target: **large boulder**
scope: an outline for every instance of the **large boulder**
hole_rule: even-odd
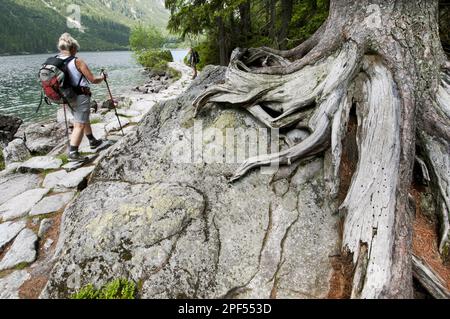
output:
[[[6,166],[12,163],[22,162],[25,161],[31,157],[31,155],[25,143],[22,139],[15,139],[9,143],[3,150],[3,155],[5,162]]]
[[[0,115],[0,147],[5,147],[8,143],[14,139],[14,136],[23,122],[20,118],[13,116],[4,115]]]
[[[54,148],[63,142],[64,143],[66,138],[65,135],[65,126],[57,121],[53,121],[48,123],[38,123],[32,124],[27,127],[25,131],[26,140],[26,144],[28,148],[32,153],[39,154],[47,154]]]
[[[324,162],[322,158],[294,163],[289,167],[273,171],[255,171],[231,185],[227,178],[238,168],[238,164],[202,163],[189,163],[188,157],[178,157],[182,149],[191,149],[189,134],[196,126],[193,119],[192,100],[204,89],[213,83],[223,81],[225,68],[207,68],[188,90],[177,99],[158,104],[146,115],[138,129],[112,147],[98,165],[87,187],[65,211],[61,226],[61,234],[56,251],[56,261],[41,298],[65,298],[82,286],[91,283],[98,287],[115,278],[124,277],[139,283],[139,298],[214,298],[221,297],[244,298],[316,298],[328,296],[333,270],[331,257],[339,253],[338,217],[333,215],[333,203],[328,202],[324,185]],[[245,112],[213,106],[199,115],[204,128],[214,128],[216,133],[225,133],[227,128],[258,129],[262,125]],[[221,138],[203,136],[200,142],[208,152],[220,146]],[[236,150],[245,154],[245,145],[237,143]]]

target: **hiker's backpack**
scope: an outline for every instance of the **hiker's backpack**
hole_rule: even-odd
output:
[[[70,82],[70,75],[67,68],[68,64],[76,58],[72,56],[63,60],[56,57],[50,57],[42,66],[39,71],[38,77],[42,87],[42,91],[45,96],[45,101],[49,104],[51,103],[62,104],[66,103],[69,94],[70,95],[72,86]]]

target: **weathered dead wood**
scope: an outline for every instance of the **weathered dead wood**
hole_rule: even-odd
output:
[[[450,98],[450,76],[445,72],[441,72],[441,82],[436,97],[436,102],[427,111],[420,114],[432,114],[432,116],[425,117],[425,122],[426,128],[418,132],[419,140],[426,157],[426,161],[433,177],[431,181],[434,191],[437,203],[437,213],[439,217],[440,227],[440,235],[439,250],[445,261],[450,258],[450,224],[449,220],[450,212],[450,137]]]
[[[450,291],[447,289],[445,281],[437,274],[420,258],[414,255],[412,256],[413,266],[413,275],[432,296],[437,299],[450,299]]]
[[[364,285],[360,291],[354,291],[353,298],[376,298],[390,282],[392,261],[391,253],[393,246],[395,211],[400,148],[399,141],[400,119],[399,115],[400,104],[391,73],[375,58],[366,58],[364,65],[364,71],[368,77],[363,89],[367,98],[367,103],[361,103],[357,106],[359,162],[346,198],[340,209],[345,217],[343,246],[353,253],[355,264],[358,261],[362,243],[368,248],[366,275]]]
[[[423,132],[421,135],[421,140],[428,159],[429,167],[431,169],[433,177],[432,181],[433,187],[437,190],[435,191],[437,202],[437,211],[440,221],[440,237],[439,250],[445,259],[449,258],[450,240],[450,225],[449,221],[450,209],[450,142],[437,137],[433,137]]]

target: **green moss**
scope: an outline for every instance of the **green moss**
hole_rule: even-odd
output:
[[[51,173],[55,171],[56,170],[50,169],[47,169],[43,170],[41,174],[43,179],[45,179],[46,176]]]
[[[226,111],[222,113],[221,113],[219,117],[215,120],[212,126],[213,127],[218,129],[222,131],[224,135],[226,134],[226,130],[229,129],[234,129],[240,127],[241,124],[238,117],[236,112],[230,111]]]
[[[137,288],[138,290],[138,292],[142,292],[143,287],[144,283],[144,282],[141,278],[138,282]]]
[[[181,127],[185,129],[189,129],[193,127],[194,125],[195,120],[193,116],[186,116],[188,117],[184,117],[181,123]]]
[[[125,279],[116,279],[107,284],[100,289],[97,290],[91,283],[81,289],[70,297],[72,299],[136,299],[136,286],[134,282],[129,281]]]
[[[446,263],[450,262],[450,244],[448,243],[443,246],[443,247],[441,256],[445,263]]]
[[[22,270],[28,267],[31,264],[24,262],[21,263],[14,267],[15,270]]]
[[[94,118],[96,119],[92,119],[90,122],[91,125],[97,124],[102,122],[103,121],[99,118]]]
[[[63,163],[63,165],[67,164],[69,162],[68,159],[68,155],[65,153],[58,156],[58,157]]]
[[[170,77],[171,78],[175,80],[175,81],[179,81],[177,80],[181,79],[181,72],[170,67],[168,67],[168,71],[167,71]]]

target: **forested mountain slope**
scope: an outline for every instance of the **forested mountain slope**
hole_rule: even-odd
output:
[[[84,50],[103,50],[122,49],[127,47],[130,29],[133,24],[140,22],[152,24],[160,28],[165,28],[168,18],[168,13],[165,9],[163,1],[157,0],[142,1],[134,0],[77,0],[73,1],[63,0],[1,0],[0,5],[0,54],[13,53],[41,53],[55,50],[55,43],[62,32],[68,31],[78,38]],[[77,29],[68,27],[67,18],[74,15],[72,4],[79,5],[81,16],[81,28]]]

